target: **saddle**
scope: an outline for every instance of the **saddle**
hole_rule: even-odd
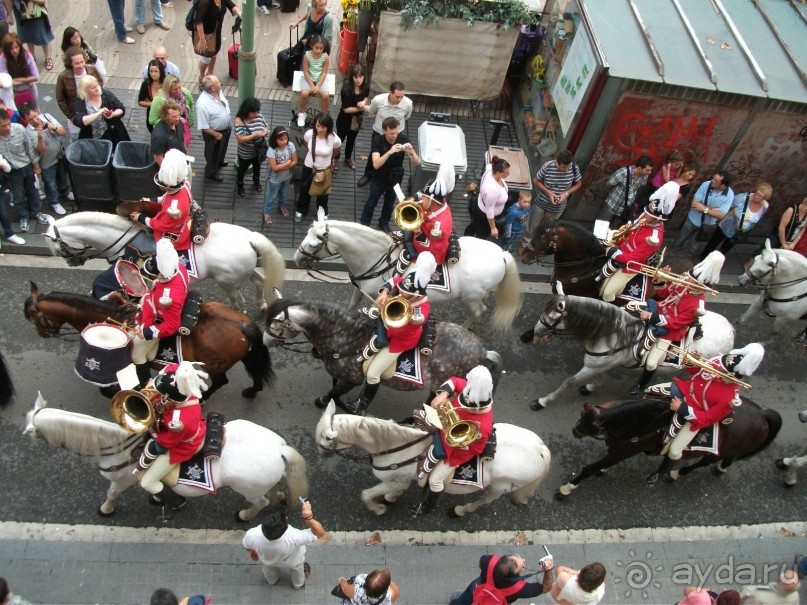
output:
[[[421,354],[427,356],[432,354],[437,335],[437,322],[431,315],[423,326],[422,334],[417,346],[412,350],[419,350]],[[366,376],[367,367],[372,358],[383,346],[378,341],[378,336],[375,331],[363,349],[358,359],[363,365],[363,371]],[[358,312],[376,320],[378,317],[378,309],[374,308],[362,308]],[[393,364],[383,372],[382,378],[386,379],[391,378],[397,365]],[[404,355],[409,351],[401,353]]]

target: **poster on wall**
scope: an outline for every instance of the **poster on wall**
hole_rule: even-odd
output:
[[[589,41],[582,29],[574,38],[564,61],[559,75],[552,92],[552,99],[555,105],[563,135],[567,136],[569,128],[577,111],[595,71],[597,63]]]

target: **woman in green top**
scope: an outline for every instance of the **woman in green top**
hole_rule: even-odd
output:
[[[154,97],[151,104],[148,115],[148,122],[153,126],[157,124],[160,120],[159,113],[160,108],[166,98],[170,98],[176,101],[180,107],[181,111],[181,120],[183,121],[185,141],[184,142],[186,150],[189,148],[192,133],[191,129],[195,120],[195,107],[192,95],[188,89],[182,86],[181,81],[175,76],[166,75],[163,84],[160,94]]]

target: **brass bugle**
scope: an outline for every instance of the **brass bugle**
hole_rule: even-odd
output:
[[[607,246],[618,246],[625,237],[632,231],[642,226],[647,221],[642,217],[633,222],[629,222],[613,232],[605,242]]]
[[[412,305],[408,300],[401,296],[397,296],[389,298],[381,311],[381,318],[385,326],[395,328],[405,326],[411,320],[413,312]]]
[[[395,208],[393,214],[393,219],[397,226],[404,230],[413,231],[417,230],[425,220],[424,214],[420,205],[410,198],[399,203]]]
[[[752,385],[744,382],[731,373],[725,372],[716,368],[705,358],[693,352],[688,351],[670,343],[668,350],[681,358],[684,363],[697,366],[707,371],[720,377],[726,381],[734,383],[746,389],[751,389]]]
[[[682,286],[690,289],[708,293],[717,296],[719,295],[719,291],[715,290],[696,280],[688,278],[687,276],[681,275],[666,271],[659,267],[654,267],[634,261],[628,261],[627,266],[628,269],[648,276],[653,280],[666,282]]]
[[[442,425],[446,442],[451,447],[463,448],[478,440],[480,433],[479,428],[476,423],[461,419],[455,409],[450,404],[446,404],[436,409]]]
[[[155,421],[156,415],[150,399],[158,392],[153,389],[141,389],[140,391],[130,390],[121,390],[113,396],[110,407],[113,420],[120,426],[131,433],[142,433],[148,431]]]

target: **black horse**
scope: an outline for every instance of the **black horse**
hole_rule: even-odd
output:
[[[315,400],[315,406],[324,409],[332,398],[339,407],[345,407],[339,397],[364,381],[364,375],[359,357],[376,328],[377,321],[341,305],[320,301],[296,301],[284,299],[275,301],[270,307],[263,342],[268,345],[284,342],[302,333],[313,346],[315,356],[321,359],[333,381],[331,391]],[[428,388],[433,392],[446,380],[452,376],[464,376],[477,365],[484,365],[490,370],[495,386],[503,365],[500,355],[494,351],[488,351],[479,337],[459,325],[438,321],[432,354],[421,356],[422,384],[396,378],[382,379],[382,383],[394,389],[408,391]]]
[[[10,402],[13,397],[15,391],[9,370],[5,359],[1,351],[0,354],[0,407],[6,407]]]
[[[576,439],[588,436],[604,440],[608,450],[607,455],[595,462],[584,467],[580,473],[556,491],[556,498],[567,497],[585,479],[637,454],[659,455],[663,447],[663,436],[671,421],[673,413],[669,408],[669,400],[662,398],[624,399],[597,405],[585,404],[580,418],[572,431]],[[716,472],[724,473],[735,459],[746,459],[762,451],[772,443],[783,425],[780,414],[774,410],[765,410],[743,396],[743,404],[734,410],[730,423],[721,425],[717,456],[689,450],[684,451],[683,458],[701,458],[697,462],[676,472],[683,477],[696,469],[717,462]],[[674,473],[670,478],[678,478]]]

